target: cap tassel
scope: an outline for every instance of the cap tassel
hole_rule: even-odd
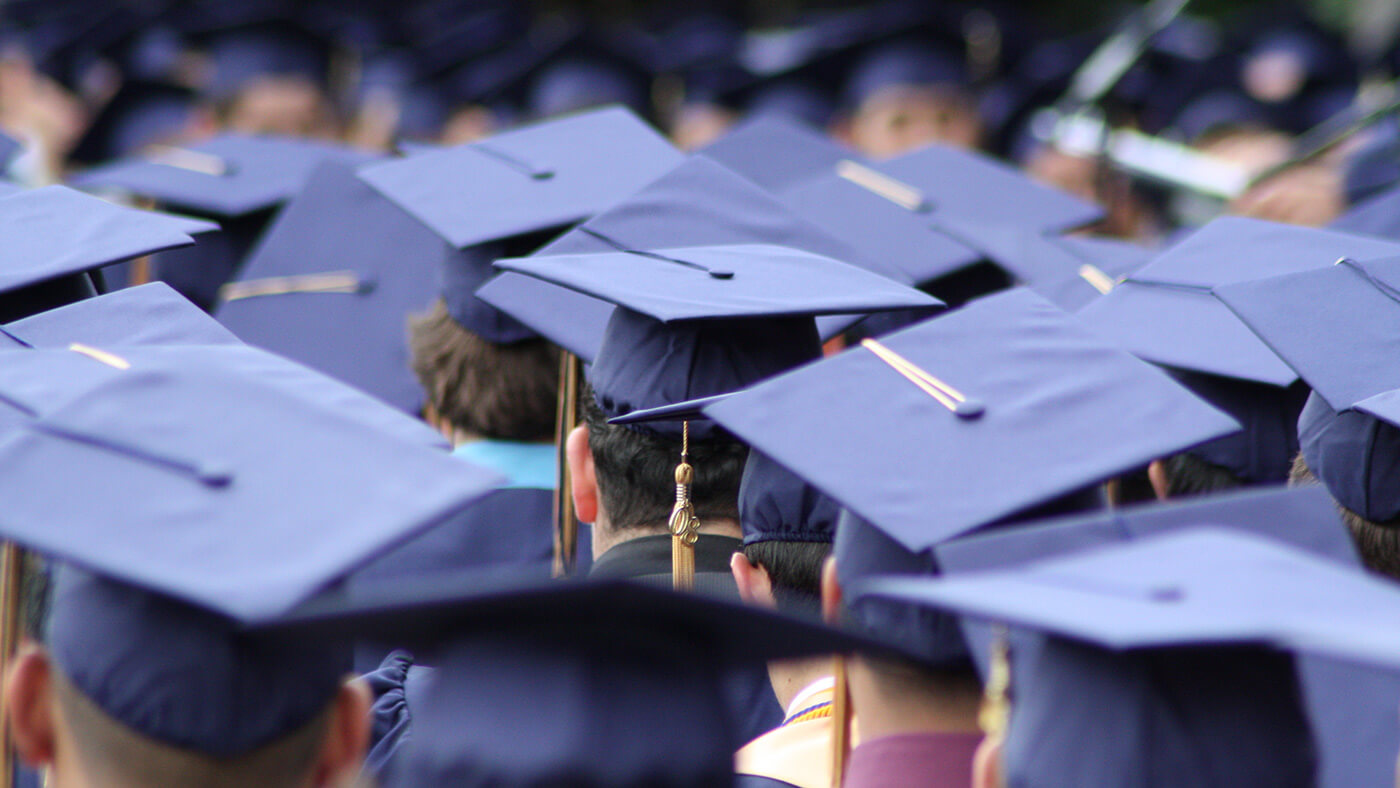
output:
[[[694,547],[698,539],[699,520],[690,497],[690,488],[694,478],[694,469],[688,462],[688,440],[689,420],[683,422],[683,438],[680,464],[675,468],[676,501],[668,523],[672,536],[672,559],[673,589],[687,591],[693,589],[695,572]]]
[[[851,749],[853,708],[850,698],[846,660],[843,656],[837,656],[834,660],[834,689],[832,709],[832,732],[831,736],[832,770],[832,788],[839,788],[843,782],[846,763]]]
[[[979,726],[988,740],[998,740],[1002,738],[1008,726],[1010,711],[1009,691],[1011,678],[1010,671],[1009,646],[1005,627],[999,627],[991,648],[988,676],[984,689],[984,694],[978,717]]]
[[[573,573],[576,563],[578,523],[571,492],[571,483],[566,454],[567,438],[578,423],[578,397],[581,375],[579,359],[574,355],[566,351],[562,353],[556,416],[556,484],[553,504],[555,525],[553,551],[553,576],[562,577]]]

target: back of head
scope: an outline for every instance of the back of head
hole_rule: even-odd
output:
[[[216,614],[65,565],[57,571],[45,641],[59,677],[59,693],[80,757],[89,767],[122,782],[140,782],[145,777],[160,777],[150,784],[234,784],[239,777],[258,776],[262,785],[276,777],[292,785],[311,768],[328,712],[344,671],[347,655],[328,645],[244,635]]]
[[[1051,636],[1034,655],[1032,664],[1014,665],[1011,719],[1002,753],[1005,782],[1009,788],[1046,788],[1054,786],[1312,786],[1315,782],[1317,760],[1292,657],[1263,647],[1194,647],[1117,653]]]

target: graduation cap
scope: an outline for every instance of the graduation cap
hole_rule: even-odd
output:
[[[1126,279],[1110,293],[1085,307],[1080,314],[1086,323],[1118,339],[1124,347],[1144,359],[1170,367],[1277,386],[1288,386],[1298,376],[1211,293],[1212,289],[1240,282],[1327,267],[1343,256],[1362,259],[1400,255],[1400,247],[1383,240],[1325,230],[1296,227],[1240,217],[1223,217],[1196,231]]]
[[[298,192],[320,162],[329,160],[358,165],[374,159],[374,155],[319,141],[277,137],[225,134],[190,147],[158,149],[139,158],[114,162],[71,176],[68,184],[81,189],[119,191],[151,199],[167,207],[218,218],[233,218],[273,208]]]
[[[459,248],[574,224],[631,194],[679,162],[680,154],[640,119],[622,108],[607,108],[506,132],[484,140],[368,167],[359,174],[362,179]]]
[[[1041,264],[1039,256],[998,255],[997,238],[985,243],[980,236],[997,234],[999,227],[1014,226],[1027,233],[1055,234],[1096,221],[1102,216],[1101,209],[1033,181],[983,155],[933,145],[877,164],[844,159],[828,174],[808,180],[782,193],[783,202],[799,214],[870,256],[890,260],[909,280],[922,286],[986,258],[1005,265],[1013,274],[1029,278]],[[1063,274],[1060,266],[1053,266],[1051,275]]]
[[[904,281],[881,261],[863,258],[845,244],[796,216],[774,197],[740,175],[703,156],[694,156],[620,203],[603,212],[542,248],[536,255],[554,255],[638,251],[707,245],[768,244],[782,246],[845,262]],[[535,283],[533,294],[525,281],[501,277],[478,290],[478,297],[496,306],[586,361],[597,355],[609,311],[596,299],[575,298],[565,313],[578,315],[569,325],[558,326],[561,295],[545,295],[550,288]],[[851,324],[851,316],[819,320],[823,335],[840,332]],[[534,292],[542,300],[536,305]],[[564,328],[563,336],[554,329]]]
[[[130,729],[168,745],[218,757],[232,757],[252,750],[298,728],[326,707],[343,671],[344,653],[321,641],[250,638],[239,630],[243,624],[280,615],[377,553],[458,511],[501,481],[491,473],[344,419],[335,412],[239,374],[189,367],[130,371],[26,423],[0,440],[0,455],[16,469],[4,479],[4,538],[61,562],[45,641],[58,668],[85,697]],[[61,481],[80,468],[85,482],[77,487]]]
[[[1340,659],[1395,668],[1385,616],[1394,603],[1394,591],[1385,582],[1354,569],[1240,530],[1193,528],[1129,543],[1026,564],[1011,571],[984,572],[938,581],[873,582],[867,591],[1051,633],[1048,645],[1015,664],[1028,668],[1024,692],[1014,669],[1011,729],[1008,733],[1008,761],[1036,760],[1030,749],[1040,744],[1041,770],[1064,755],[1069,743],[1046,726],[1044,703],[1055,702],[1059,726],[1071,715],[1086,721],[1127,700],[1120,691],[1108,697],[1086,679],[1064,687],[1064,646],[1069,638],[1104,664],[1125,663],[1135,671],[1155,663],[1159,670],[1186,655],[1174,675],[1201,654],[1226,653],[1243,645],[1262,655],[1264,647],[1329,655]],[[1195,685],[1213,681],[1207,662],[1184,676],[1157,686],[1176,689],[1171,695],[1138,694],[1149,720],[1161,714],[1160,705],[1177,699],[1179,709],[1195,709],[1189,728],[1159,742],[1160,749],[1144,765],[1141,752],[1110,752],[1091,760],[1120,769],[1135,765],[1169,776],[1181,767],[1179,750],[1210,753],[1220,732],[1210,722],[1209,699],[1229,700],[1230,688]],[[1223,775],[1240,756],[1242,741],[1227,753],[1193,759],[1193,771],[1208,762]],[[1257,735],[1281,733],[1267,713],[1242,728]],[[1272,711],[1293,726],[1298,725],[1300,698]],[[1293,683],[1292,668],[1273,673],[1280,681],[1267,686],[1266,697]],[[1312,747],[1304,746],[1302,761],[1287,765],[1284,775],[1311,767]],[[1257,705],[1239,698],[1226,716],[1235,721],[1238,709]],[[1120,671],[1100,669],[1100,677],[1118,685]],[[1127,721],[1110,712],[1111,727],[1120,732]],[[1093,732],[1081,726],[1074,732],[1082,737]],[[1081,739],[1074,760],[1083,760]],[[1354,749],[1337,755],[1353,759]]]
[[[831,170],[843,159],[858,158],[858,154],[798,120],[771,115],[759,115],[740,123],[714,142],[697,151],[768,190],[776,193],[815,174]]]
[[[74,175],[69,182],[78,188],[115,191],[151,199],[164,206],[220,219],[225,231],[210,238],[199,249],[158,257],[155,266],[158,276],[205,309],[213,309],[220,287],[234,275],[268,220],[270,211],[299,192],[316,167],[325,160],[357,165],[373,159],[373,155],[323,142],[286,138],[226,134],[193,146],[158,148],[139,158],[118,161]]]
[[[42,347],[65,347],[75,342],[95,347],[138,345],[218,345],[239,344],[238,338],[163,282],[152,283],[114,291],[36,314],[4,325],[3,330],[19,346]]]
[[[442,287],[441,265],[450,250],[442,239],[358,178],[352,165],[325,161],[311,175],[305,187],[271,223],[236,280],[223,286],[216,314],[220,321],[243,340],[291,358],[353,385],[406,412],[418,413],[423,393],[411,372],[404,335],[408,315],[427,310]]]
[[[88,273],[99,271],[102,267],[156,251],[194,244],[191,235],[217,229],[216,225],[204,221],[120,207],[61,186],[52,186],[0,196],[0,230],[9,241],[0,257],[0,321],[10,321],[94,294],[96,289]]]
[[[951,86],[967,89],[969,79],[964,56],[932,41],[912,39],[895,41],[873,48],[851,66],[843,90],[845,106],[855,108],[886,89],[933,86]]]
[[[410,580],[308,604],[276,625],[277,630],[315,635],[368,637],[411,644],[418,653],[430,650],[435,668],[421,705],[410,710],[415,731],[382,775],[386,781],[422,784],[480,779],[519,785],[574,783],[709,786],[731,780],[737,731],[722,706],[724,676],[766,660],[819,655],[872,647],[868,642],[813,623],[731,601],[619,581],[584,580],[545,582],[527,576],[475,573],[427,583]],[[666,734],[618,747],[624,732],[664,724]],[[503,713],[516,722],[502,728]]]
[[[1158,371],[1099,338],[1070,316],[1029,291],[1017,290],[978,300],[955,312],[925,322],[761,384],[705,409],[709,418],[795,472],[913,552],[1003,519],[1239,428],[1233,420],[1206,405]],[[876,446],[867,452],[852,452],[851,447]]]
[[[1341,524],[1334,503],[1324,490],[1314,486],[1294,489],[1271,488],[1218,495],[1162,505],[1146,505],[1089,516],[1065,518],[974,535],[940,545],[934,550],[946,574],[993,570],[1008,571],[1025,564],[1108,545],[1128,543],[1207,524],[1281,542],[1348,569],[1359,564],[1350,535]],[[1320,756],[1320,785],[1358,785],[1389,780],[1394,770],[1395,705],[1400,695],[1400,682],[1393,674],[1346,660],[1301,653],[1296,659]],[[987,653],[996,636],[991,626],[964,618],[963,627],[985,674]],[[1043,639],[1026,631],[1014,630],[1008,634],[1011,651],[1017,662],[1033,662]],[[1023,676],[1017,685],[1032,689]]]
[[[1379,361],[1393,342],[1387,332],[1396,314],[1393,285],[1400,262],[1389,258],[1370,261],[1342,260],[1330,267],[1220,287],[1218,297],[1314,390],[1297,423],[1300,447],[1310,469],[1324,482],[1340,504],[1371,521],[1389,521],[1400,515],[1400,505],[1384,480],[1396,461],[1400,418],[1396,389],[1400,384]]]

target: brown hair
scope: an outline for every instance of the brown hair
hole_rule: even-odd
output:
[[[557,347],[540,338],[505,345],[497,345],[462,327],[450,315],[440,299],[428,313],[409,319],[410,363],[434,410],[457,429],[487,438],[522,441],[548,441],[554,438],[560,353]]]
[[[1367,520],[1339,503],[1335,503],[1343,521],[1348,529],[1366,567],[1380,573],[1400,580],[1400,520],[1380,523]],[[1294,487],[1320,483],[1300,452],[1295,458],[1290,474],[1289,485]]]

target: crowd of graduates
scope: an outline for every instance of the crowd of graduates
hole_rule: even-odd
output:
[[[1400,777],[1400,90],[1400,51],[1382,35],[1346,38],[1283,2],[1211,19],[1174,0],[1118,9],[1071,31],[1001,3],[541,5],[480,0],[337,3],[9,0],[0,19],[0,786],[717,786],[770,787],[1381,786]]]

